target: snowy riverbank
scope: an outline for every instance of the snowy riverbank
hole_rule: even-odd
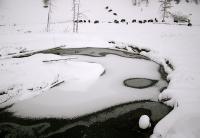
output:
[[[200,78],[200,46],[200,30],[198,14],[199,12],[199,6],[194,5],[192,18],[195,24],[191,27],[178,25],[154,24],[153,23],[145,24],[141,24],[137,23],[133,24],[111,24],[107,23],[93,24],[80,24],[78,34],[71,33],[71,22],[52,25],[52,32],[48,33],[44,32],[46,25],[46,18],[47,10],[43,9],[39,10],[41,14],[38,19],[24,16],[23,18],[14,15],[19,10],[18,15],[25,13],[24,10],[20,10],[17,8],[11,12],[8,11],[16,6],[11,1],[6,1],[6,6],[0,5],[1,9],[0,18],[2,20],[0,28],[0,68],[1,74],[0,79],[1,85],[0,89],[4,89],[6,87],[5,83],[13,81],[11,79],[6,81],[7,76],[4,75],[5,68],[9,68],[8,70],[16,75],[20,72],[16,70],[13,71],[10,65],[13,64],[17,66],[18,62],[24,62],[23,60],[17,59],[9,59],[12,55],[10,54],[18,54],[22,52],[45,49],[65,45],[65,47],[113,47],[117,45],[113,44],[109,44],[108,41],[116,41],[119,46],[123,47],[128,44],[143,48],[150,49],[150,53],[142,53],[159,62],[164,64],[166,59],[170,61],[174,67],[174,70],[166,69],[169,74],[168,78],[170,79],[169,87],[159,95],[159,99],[172,99],[166,102],[166,104],[173,106],[174,110],[158,123],[154,130],[153,138],[167,137],[168,138],[196,138],[200,137],[200,111],[198,107],[200,103],[200,84],[199,86]],[[26,64],[27,68],[21,67],[19,70],[23,69],[27,74],[29,69],[33,70],[37,75],[38,71],[43,74],[47,68],[38,69],[37,67],[41,65],[38,61],[46,60],[46,56],[53,59],[61,57],[53,55],[35,55],[33,59],[29,60]],[[47,85],[53,83],[57,77],[57,68],[50,65],[52,70],[56,69],[55,73],[43,75],[47,77],[42,79],[48,79]],[[100,3],[101,10],[93,15],[92,12],[85,12],[94,19],[97,15],[101,15],[108,3]],[[119,13],[120,13],[127,18],[131,18],[129,13],[123,8],[119,8]],[[98,70],[98,73],[95,75],[99,76],[103,70],[101,66],[99,64],[92,66]],[[26,8],[29,9],[33,6],[37,7],[41,2],[36,2],[32,5],[30,2]],[[60,21],[60,12],[55,13],[54,18],[56,21]],[[39,82],[35,82],[36,85],[31,86],[28,84],[26,88],[40,87]],[[108,12],[102,20],[113,19]],[[119,1],[112,7],[119,7],[121,2]],[[23,83],[29,83],[23,79],[30,79],[25,77],[21,80]],[[97,8],[91,6],[89,9],[92,11]],[[19,7],[25,4],[18,3]],[[156,14],[156,12],[152,13],[153,18]],[[33,11],[32,16],[37,17]],[[25,87],[19,87],[20,90]],[[91,64],[87,64],[89,68]],[[9,6],[10,2],[13,5]],[[13,76],[14,81],[16,76]],[[64,67],[62,65],[57,67]],[[25,19],[28,22],[24,22]],[[24,75],[22,73],[18,75]]]

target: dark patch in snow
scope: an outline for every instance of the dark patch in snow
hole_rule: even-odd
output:
[[[124,48],[120,48],[127,51],[128,51],[127,47],[122,47]]]
[[[127,21],[125,19],[121,19],[121,22],[124,23]]]
[[[23,32],[26,33],[32,33],[32,31],[25,31],[27,32]]]
[[[80,23],[81,23],[84,21],[82,20],[77,21]]]
[[[127,46],[130,47],[132,50],[133,51],[137,53],[146,52],[147,53],[151,51],[148,49],[141,48],[141,49],[135,46]]]
[[[138,23],[142,24],[144,22],[141,20],[139,20]]]
[[[165,59],[165,62],[171,70],[174,70],[174,66],[171,64],[169,60]]]
[[[125,86],[133,88],[142,89],[150,87],[154,85],[159,81],[157,80],[153,80],[145,78],[129,78],[131,79],[127,79],[123,82]]]
[[[188,26],[192,26],[192,24],[190,23],[188,23]]]
[[[153,22],[153,19],[149,19],[148,22],[151,23]]]
[[[160,91],[161,93],[168,88],[166,87],[164,87],[160,89]]]
[[[134,19],[133,18],[132,23],[136,23],[136,19]]]
[[[64,59],[59,59],[51,60],[47,60],[41,61],[45,63],[51,62],[64,61],[71,60],[72,59],[76,59],[74,58],[66,58]]]
[[[161,75],[161,78],[169,83],[171,81],[167,79],[168,74],[165,70],[164,66],[162,65],[160,65],[159,71]]]
[[[164,102],[171,100],[171,98],[169,97],[163,99],[159,102],[165,103]]]
[[[107,7],[106,5],[105,9],[109,9],[108,5]]]
[[[18,53],[16,53],[8,53],[8,55],[14,55]]]
[[[66,81],[57,81],[51,84],[52,86],[49,88],[53,88],[58,86],[65,82]]]
[[[107,43],[112,44],[116,44],[115,41],[110,41]]]
[[[8,93],[5,92],[0,92],[0,96]]]
[[[106,70],[105,70],[99,75],[102,76],[106,74]]]
[[[114,23],[118,24],[120,22],[118,20],[114,20]]]
[[[99,20],[95,20],[94,23],[95,24],[99,23]]]

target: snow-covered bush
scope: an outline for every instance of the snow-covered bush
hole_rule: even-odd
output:
[[[175,13],[171,13],[172,19],[173,17],[174,22],[190,22],[189,15],[186,15],[180,12],[173,12]]]

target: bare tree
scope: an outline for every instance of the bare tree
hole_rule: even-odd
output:
[[[139,5],[142,3],[146,3],[147,6],[149,4],[149,0],[132,0],[132,3],[134,6]]]
[[[73,0],[73,32],[78,32],[78,25],[79,21],[80,7],[80,0]]]
[[[149,0],[146,0],[146,5],[150,4],[149,3]]]
[[[168,17],[169,10],[168,12],[168,10],[172,7],[170,1],[171,0],[160,0],[161,5],[162,17],[162,22],[165,22],[165,18]]]
[[[47,24],[46,31],[49,32],[50,30],[50,23],[52,10],[52,0],[49,0],[49,4],[48,2],[49,6],[49,8],[48,15]]]
[[[137,0],[132,0],[132,3],[135,7],[137,4]]]

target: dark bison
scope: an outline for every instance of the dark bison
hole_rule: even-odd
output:
[[[81,23],[84,21],[82,20],[77,21],[80,23]]]
[[[117,16],[117,13],[113,13],[113,15]]]
[[[192,26],[192,24],[190,23],[188,23],[188,26]]]
[[[99,20],[95,20],[94,23],[95,24],[99,23]]]
[[[123,23],[127,21],[125,19],[121,19],[122,24]]]
[[[109,44],[115,44],[115,41],[108,41]]]
[[[136,19],[134,19],[133,18],[132,23],[135,23],[136,21]]]
[[[137,21],[141,24],[144,22],[141,20]]]
[[[149,19],[148,21],[149,23],[153,22],[153,19]]]
[[[114,20],[114,23],[118,24],[120,22],[118,20]]]

